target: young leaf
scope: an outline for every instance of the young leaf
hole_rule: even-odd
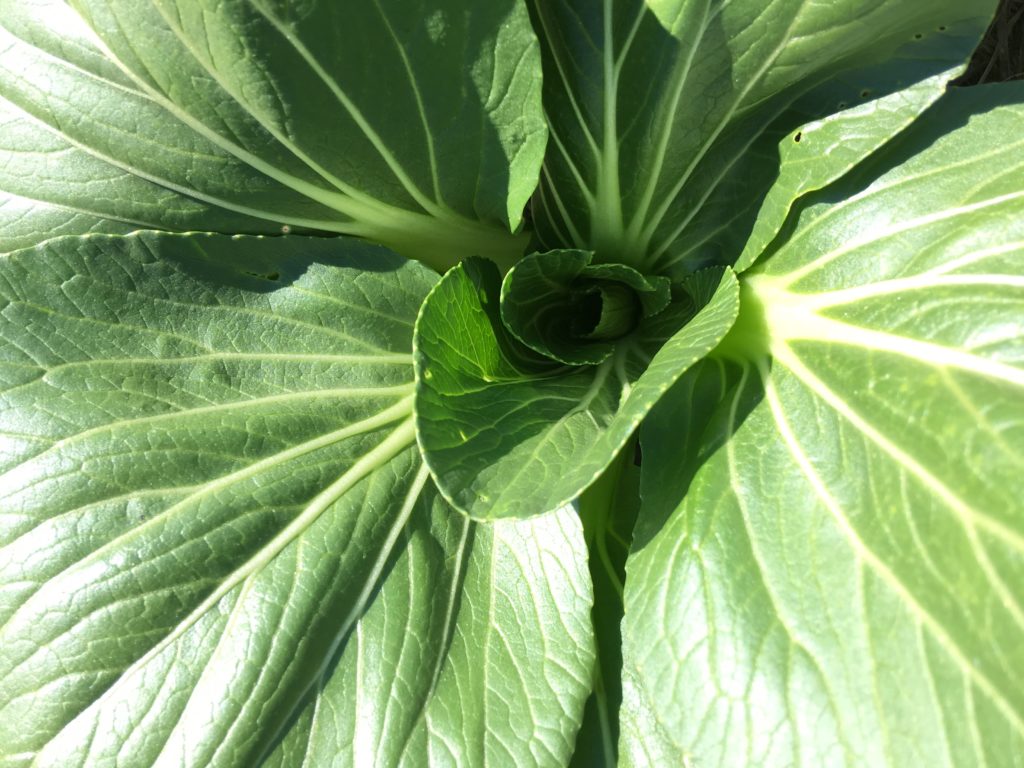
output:
[[[523,251],[524,241],[511,235],[536,181],[546,136],[540,102],[538,45],[521,0],[502,0],[481,6],[460,0],[280,4],[271,0],[136,3],[125,0],[81,0],[73,4],[83,19],[61,2],[0,2],[0,96],[6,112],[34,127],[32,155],[14,156],[53,181],[44,185],[26,184],[24,172],[0,173],[0,186],[15,194],[74,211],[165,228],[199,227],[226,232],[272,232],[284,226],[356,234],[387,243],[439,267],[472,253],[486,253],[509,263]],[[95,166],[87,175],[110,179],[103,194],[88,197],[76,156]],[[159,201],[170,198],[170,211],[160,213]],[[199,221],[183,218],[180,207]]]
[[[863,765],[1008,765],[1024,748],[1024,694],[1018,682],[1024,659],[1024,607],[1019,586],[1024,578],[1024,462],[1024,166],[1015,137],[1024,118],[1024,87],[1004,86],[950,92],[876,158],[800,205],[777,252],[744,275],[740,321],[717,353],[733,362],[706,365],[671,391],[643,426],[643,505],[627,573],[621,753],[626,764],[819,765],[834,761]]]
[[[593,655],[589,624],[591,598],[581,526],[570,510],[540,521],[512,522],[482,531],[437,499],[413,441],[412,320],[437,275],[381,248],[343,239],[145,235],[62,239],[0,260],[0,595],[0,757],[6,765],[62,766],[184,764],[250,766],[277,749],[281,766],[302,762],[286,745],[300,744],[313,755],[339,753],[337,737],[357,762],[379,754],[374,735],[386,738],[393,758],[449,750],[526,762],[534,754],[567,761],[586,697]],[[542,664],[526,658],[534,644],[552,648]]]
[[[628,334],[646,318],[666,309],[671,299],[670,281],[662,277],[644,277],[631,268],[620,264],[591,264],[592,254],[574,250],[563,250],[528,256],[519,261],[502,286],[501,318],[513,335],[536,352],[568,365],[599,364],[613,354],[616,340]]]
[[[842,69],[859,68],[885,57],[916,33],[964,18],[990,19],[994,2],[965,4],[956,0],[873,0],[857,3],[811,3],[795,0],[713,2],[709,0],[568,0],[559,3],[531,2],[531,10],[544,48],[545,100],[552,135],[539,190],[538,231],[546,247],[572,246],[596,251],[599,258],[627,263],[645,272],[665,272],[689,256],[687,231],[704,205],[756,140],[796,98]]]
[[[616,342],[613,351],[596,365],[567,366],[540,356],[514,339],[499,317],[500,294],[507,295],[519,266],[506,277],[503,291],[496,266],[481,260],[469,260],[445,275],[423,305],[416,325],[416,415],[418,443],[442,493],[458,508],[477,518],[528,517],[558,508],[586,488],[609,463],[660,396],[683,372],[717,345],[735,320],[739,288],[730,269],[697,274],[679,300],[654,316],[642,320],[634,331]],[[553,257],[561,261],[566,253],[557,251]],[[531,270],[530,259],[522,267]]]

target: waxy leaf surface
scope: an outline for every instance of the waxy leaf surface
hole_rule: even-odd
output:
[[[537,520],[478,527],[438,497],[414,444],[412,338],[414,316],[437,274],[378,247],[344,239],[150,235],[63,238],[0,260],[0,672],[0,763],[12,766],[253,766],[269,755],[273,765],[399,764],[466,755],[478,762],[563,765],[571,752],[591,675],[590,591],[581,525],[570,509]],[[540,661],[529,650],[550,649]]]
[[[842,71],[862,68],[888,56],[914,36],[965,18],[981,19],[981,28],[991,16],[992,2],[966,4],[952,0],[871,0],[821,3],[804,0],[602,0],[565,0],[561,2],[532,2],[531,9],[544,50],[545,100],[551,134],[538,197],[537,229],[546,247],[577,247],[596,251],[598,260],[621,261],[648,273],[684,272],[701,263],[696,247],[709,236],[701,211],[723,183],[735,191],[728,196],[732,212],[754,201],[771,179],[771,167],[754,177],[731,173],[759,138],[798,97]]]
[[[1024,88],[1018,85],[951,91],[882,152],[831,186],[799,203],[781,246],[745,276],[737,332],[722,348],[731,358],[707,362],[670,392],[643,426],[643,504],[626,573],[621,754],[626,765],[675,764],[757,765],[1014,766],[1024,752],[1024,643],[1024,505],[1024,175],[1019,128],[1024,120]]]
[[[535,185],[546,135],[540,104],[538,46],[522,2],[506,0],[481,5],[459,0],[279,3],[274,0],[135,3],[128,0],[83,0],[66,5],[58,0],[0,1],[0,115],[6,136],[0,147],[0,187],[39,218],[54,210],[81,217],[64,225],[65,231],[91,231],[99,220],[113,220],[126,228],[200,229],[230,233],[280,231],[282,226],[356,234],[387,243],[433,264],[452,264],[462,255],[481,252],[507,259],[520,255],[524,243],[511,234]],[[27,235],[16,228],[0,246],[6,251],[23,245]],[[0,210],[12,222],[21,208],[6,200]],[[33,230],[45,240],[41,222]]]

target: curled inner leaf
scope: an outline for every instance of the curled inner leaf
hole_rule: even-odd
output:
[[[442,493],[461,511],[480,519],[532,516],[552,511],[580,494],[605,469],[656,401],[687,369],[716,346],[734,322],[738,307],[738,286],[731,270],[719,268],[698,274],[672,287],[661,277],[648,278],[623,265],[590,265],[591,253],[566,250],[528,256],[501,281],[497,266],[482,259],[469,259],[447,273],[423,303],[414,333],[417,382],[415,410],[419,445]]]
[[[570,365],[595,365],[607,360],[614,350],[616,341],[626,340],[635,332],[639,332],[644,318],[652,316],[666,308],[670,301],[669,281],[662,277],[645,277],[631,267],[618,264],[591,264],[593,253],[576,250],[557,250],[542,254],[533,254],[518,262],[503,281],[501,301],[501,318],[511,333],[532,349],[546,356]]]

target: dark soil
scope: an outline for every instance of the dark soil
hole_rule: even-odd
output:
[[[968,85],[1015,80],[1024,80],[1024,0],[1000,0],[996,16],[972,57],[968,69],[954,84],[960,85]]]

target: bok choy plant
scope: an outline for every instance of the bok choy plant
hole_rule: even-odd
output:
[[[1024,764],[1024,82],[950,89],[994,12],[991,2],[913,0],[0,0],[0,767],[572,766],[1006,768]]]

